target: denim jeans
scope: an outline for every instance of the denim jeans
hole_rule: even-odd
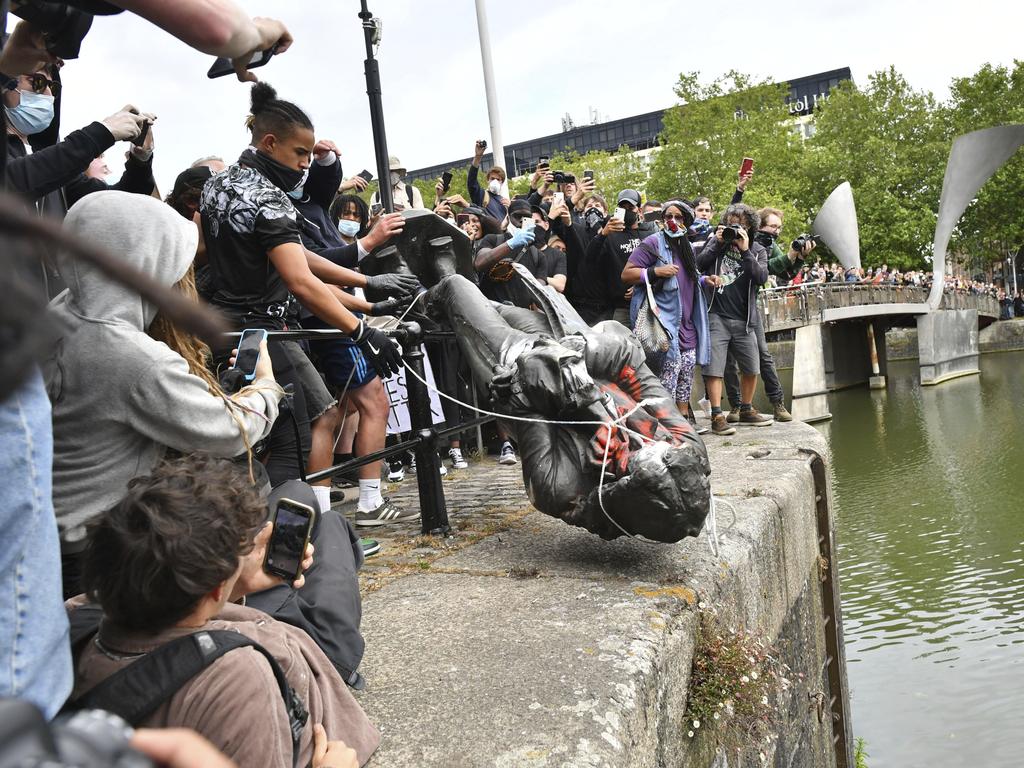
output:
[[[0,696],[12,696],[33,702],[51,719],[69,696],[73,681],[68,622],[62,599],[59,537],[52,502],[52,433],[50,404],[39,372],[34,370],[21,388],[0,405],[0,591]]]

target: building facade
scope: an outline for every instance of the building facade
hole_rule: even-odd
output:
[[[664,109],[643,114],[600,123],[575,127],[567,131],[505,146],[504,166],[511,178],[531,172],[536,166],[540,157],[549,157],[559,152],[570,151],[582,154],[592,151],[614,152],[625,144],[635,151],[649,150],[658,146],[658,138],[663,129]],[[827,97],[828,93],[842,81],[852,79],[850,69],[846,67],[788,81],[790,112],[801,126],[801,130],[806,136],[811,131],[808,119],[817,103]],[[410,180],[433,180],[449,169],[468,167],[473,159],[468,157],[411,171],[407,174]],[[492,153],[487,153],[480,164],[486,169],[493,164]]]

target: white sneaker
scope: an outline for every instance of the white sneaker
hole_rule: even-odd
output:
[[[388,471],[387,478],[388,482],[400,482],[404,479],[405,471],[403,464],[400,460],[395,461],[393,456],[392,458],[388,460]]]
[[[513,447],[510,442],[505,441],[502,445],[498,461],[499,464],[504,465],[513,465],[519,463]]]
[[[452,469],[466,469],[469,465],[465,458],[464,458],[460,448],[450,448],[448,454],[452,464]]]

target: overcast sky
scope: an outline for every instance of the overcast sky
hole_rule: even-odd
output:
[[[971,75],[984,62],[1012,65],[1024,26],[1024,4],[991,0],[822,0],[818,2],[732,3],[732,16],[720,15],[724,5],[648,0],[642,3],[605,0],[489,2],[488,9],[503,136],[507,144],[561,131],[560,117],[568,111],[578,125],[588,122],[589,108],[596,108],[604,121],[662,108],[674,103],[673,85],[681,71],[699,70],[707,81],[731,69],[781,81],[849,65],[855,81],[864,83],[870,73],[893,64],[914,85],[946,98],[951,77]],[[248,142],[243,126],[250,88],[231,77],[211,81],[204,76],[213,60],[126,12],[118,17],[98,17],[83,45],[81,57],[64,66],[63,133],[108,115],[128,102],[157,114],[155,172],[165,195],[177,174],[197,157],[218,153],[232,162]],[[369,9],[383,19],[383,40],[379,53],[389,149],[410,169],[470,156],[475,138],[490,137],[473,0],[371,0]],[[242,1],[251,14],[284,20],[296,39],[293,48],[257,73],[311,115],[318,138],[331,138],[340,146],[347,176],[375,165],[363,69],[364,51],[358,0]],[[108,163],[119,175],[124,152],[118,147],[107,153]]]

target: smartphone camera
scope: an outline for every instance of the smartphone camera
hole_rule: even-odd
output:
[[[290,583],[298,579],[302,574],[302,563],[315,518],[315,512],[311,506],[286,498],[281,498],[275,510],[273,521],[273,530],[267,546],[264,562],[264,570],[268,573],[278,576]]]

